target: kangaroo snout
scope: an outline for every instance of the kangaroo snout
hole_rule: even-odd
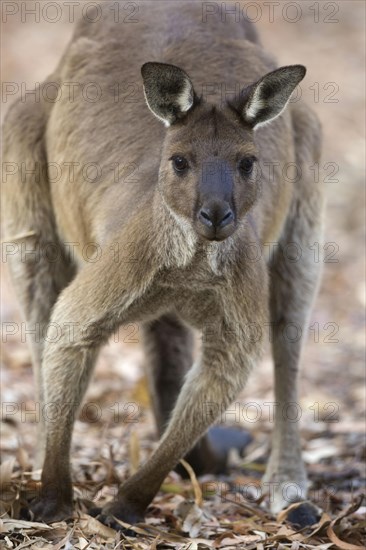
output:
[[[207,201],[206,200],[198,212],[199,232],[204,238],[211,240],[222,240],[233,234],[235,223],[235,215],[229,203],[225,201],[213,200]]]

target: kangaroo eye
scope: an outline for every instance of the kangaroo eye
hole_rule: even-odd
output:
[[[180,156],[173,156],[171,159],[173,163],[173,167],[175,171],[175,172],[180,174],[187,170],[188,166],[188,162],[184,157]]]
[[[240,160],[238,167],[240,172],[242,176],[248,176],[252,173],[255,161],[258,160],[254,157],[245,157]]]

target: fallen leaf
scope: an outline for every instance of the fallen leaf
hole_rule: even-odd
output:
[[[133,475],[137,470],[139,466],[140,462],[140,451],[138,433],[134,430],[132,430],[130,436],[129,441],[130,475]]]
[[[116,535],[116,531],[100,522],[95,518],[87,514],[81,514],[79,518],[80,525],[83,531],[87,534],[93,534],[91,535],[97,534],[104,538],[114,537]]]
[[[189,474],[194,491],[196,505],[201,508],[203,504],[202,490],[201,489],[200,484],[199,484],[194,471],[190,464],[183,459],[181,459],[180,462],[182,464]]]
[[[196,502],[186,500],[180,503],[177,508],[175,512],[176,516],[182,520],[182,531],[189,534],[189,536],[193,538],[197,537],[200,531],[203,517],[204,517],[202,509],[198,506]]]
[[[327,530],[327,534],[331,541],[335,544],[342,550],[364,550],[366,546],[361,546],[345,542],[338,538],[336,534],[333,529],[333,522],[328,526]]]
[[[43,523],[27,521],[12,519],[4,518],[0,521],[2,521],[1,532],[11,532],[15,530],[21,530],[36,529],[44,531],[47,530],[52,530],[54,527],[47,525]]]

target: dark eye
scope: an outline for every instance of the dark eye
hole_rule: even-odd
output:
[[[252,173],[254,165],[256,158],[254,157],[245,157],[240,160],[238,167],[240,172],[242,176],[248,176]]]
[[[180,156],[173,156],[171,159],[173,163],[173,165],[175,172],[181,174],[188,169],[188,162],[184,157]]]

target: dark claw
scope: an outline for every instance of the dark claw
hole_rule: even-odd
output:
[[[32,521],[32,514],[29,508],[25,506],[24,506],[20,508],[19,516],[20,520],[28,521]]]
[[[319,522],[320,516],[318,510],[312,503],[308,502],[304,502],[289,512],[287,516],[287,520],[295,527],[300,529],[311,526]]]
[[[103,514],[98,515],[96,519],[105,525],[117,531],[122,531],[125,536],[136,537],[137,533],[130,529],[124,527],[119,523],[117,522],[115,518],[111,515]]]
[[[136,536],[136,533],[130,529],[123,527],[115,518],[132,525],[144,521],[144,516],[142,512],[136,509],[133,503],[123,502],[122,500],[118,500],[110,504],[107,504],[104,508],[100,510],[96,517],[100,522],[118,531],[122,531],[126,536]],[[96,507],[89,512],[98,510]]]
[[[61,503],[59,501],[46,499],[37,499],[30,504],[30,509],[34,516],[34,520],[40,520],[47,524],[55,522],[62,521],[72,518],[73,514],[73,508],[71,504]]]
[[[101,514],[102,510],[102,508],[100,507],[93,507],[88,509],[88,514],[91,516],[96,518],[97,517]]]

